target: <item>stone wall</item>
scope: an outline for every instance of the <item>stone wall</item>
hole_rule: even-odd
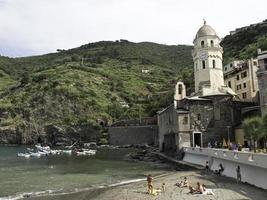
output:
[[[157,140],[158,129],[156,125],[151,125],[147,126],[137,126],[117,127],[109,127],[108,129],[109,137],[109,141],[110,145],[122,145],[141,144],[146,144],[153,145],[157,144]]]

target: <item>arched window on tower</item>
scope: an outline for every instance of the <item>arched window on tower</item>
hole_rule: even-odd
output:
[[[182,94],[182,86],[183,85],[179,84],[178,89],[178,94],[182,95],[180,94]]]
[[[206,66],[205,65],[205,60],[203,60],[202,63],[202,67],[204,70]]]
[[[201,41],[201,47],[204,48],[204,43],[205,45],[204,41]]]
[[[212,40],[209,42],[211,43],[211,47],[214,47],[214,41]]]
[[[214,60],[212,60],[212,64],[213,68],[216,68],[216,61]]]

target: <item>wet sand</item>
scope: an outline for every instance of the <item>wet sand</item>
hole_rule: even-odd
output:
[[[147,189],[147,185],[146,181],[141,181],[139,182],[112,187],[70,194],[54,196],[50,196],[35,198],[27,198],[33,200],[71,200],[75,199],[84,200],[154,200],[189,199],[188,200],[194,199],[195,200],[214,200],[212,199],[221,200],[246,200],[244,199],[267,200],[267,190],[260,189],[245,183],[237,184],[235,180],[230,178],[224,177],[220,177],[216,175],[206,175],[203,171],[199,171],[175,172],[171,172],[167,175],[156,178],[154,178],[153,183],[154,187],[160,187],[162,183],[166,183],[166,189],[165,193],[161,193],[156,196],[150,195],[146,193]],[[216,196],[210,195],[202,195],[198,194],[194,195],[187,193],[189,192],[188,188],[178,188],[175,183],[183,179],[184,175],[188,177],[190,185],[192,185],[196,187],[196,183],[199,182],[206,185],[208,188],[212,189]]]

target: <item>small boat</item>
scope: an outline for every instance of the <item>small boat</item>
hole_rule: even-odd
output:
[[[19,157],[30,158],[30,154],[26,153],[18,153],[17,156]]]
[[[50,147],[48,146],[44,146],[43,148],[40,144],[36,144],[38,145],[35,145],[36,149],[40,151],[50,151]]]
[[[82,156],[87,154],[83,151],[77,151],[76,154],[78,156]]]
[[[40,158],[41,156],[41,154],[39,152],[35,153],[31,152],[33,153],[30,153],[31,158],[32,157],[35,157]]]
[[[52,150],[51,149],[50,154],[55,155],[60,155],[62,151],[60,150]]]
[[[72,154],[72,150],[62,150],[62,153],[65,154],[71,155]]]
[[[80,149],[82,150],[77,151],[76,154],[79,155],[95,155],[96,154],[96,150]]]

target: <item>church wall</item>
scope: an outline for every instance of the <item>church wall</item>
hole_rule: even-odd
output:
[[[174,105],[171,105],[163,111],[159,113],[158,114],[158,132],[159,144],[159,148],[162,152],[163,148],[164,136],[167,134],[173,133],[177,134],[178,130],[178,120],[176,112],[174,108]]]
[[[234,107],[226,102],[223,102],[218,99],[214,98],[212,102],[204,101],[202,102],[198,101],[190,102],[189,108],[190,112],[191,140],[191,145],[193,145],[193,132],[202,132],[202,138],[203,146],[206,146],[210,142],[214,143],[216,141],[221,144],[223,138],[228,139],[228,130],[227,126],[231,126],[229,129],[229,136],[232,142],[235,140],[233,131],[232,127],[234,123]],[[237,116],[237,119],[240,119],[240,116]]]

